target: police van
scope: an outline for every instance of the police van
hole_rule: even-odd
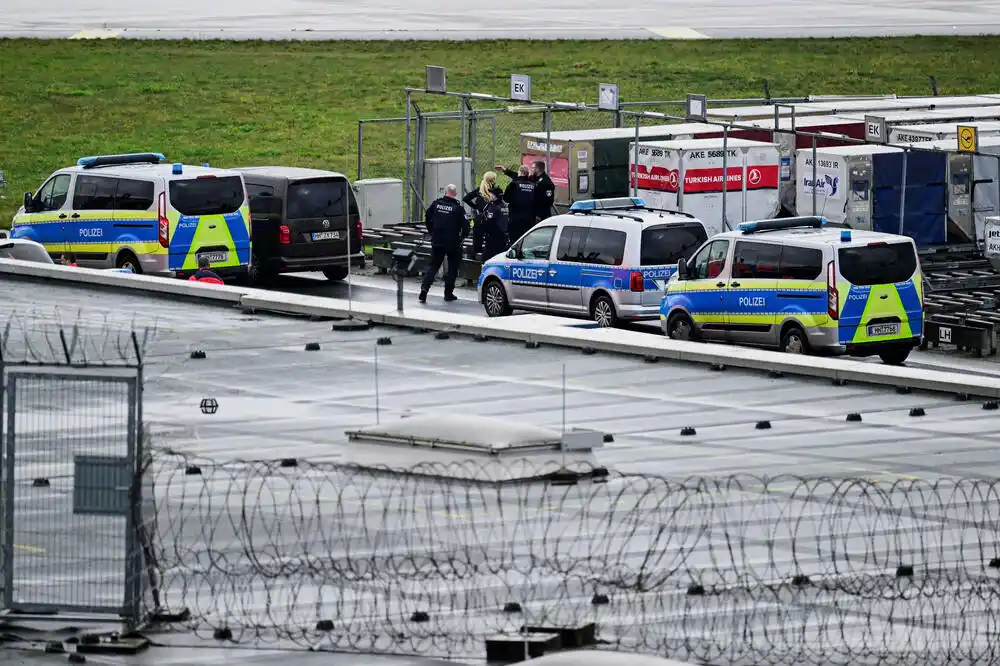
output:
[[[250,260],[250,215],[242,174],[228,170],[164,163],[166,158],[157,152],[79,158],[76,166],[58,170],[33,194],[28,192],[12,224],[12,238],[26,238],[42,244],[53,257],[72,251],[79,266],[95,268],[124,268],[134,272],[186,277],[198,269],[198,257],[207,256],[214,271],[222,276],[245,274]]]
[[[484,262],[478,282],[479,299],[489,317],[498,317],[522,310],[569,316],[587,316],[603,327],[612,327],[620,322],[657,319],[663,287],[676,270],[679,261],[688,258],[707,238],[706,225],[689,214],[647,207],[642,199],[628,197],[580,201],[573,204],[568,213],[545,219],[513,243],[509,250]]]
[[[921,339],[923,319],[923,283],[916,247],[911,238],[890,234],[831,227],[823,217],[806,217],[743,223],[736,230],[712,236],[688,261],[679,262],[677,274],[667,283],[660,310],[663,333],[674,339],[697,339],[774,347],[789,353],[844,353],[854,356],[879,356],[885,364],[901,365]]]

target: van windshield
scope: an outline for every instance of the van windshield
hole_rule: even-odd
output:
[[[287,219],[327,218],[347,215],[348,192],[349,188],[346,179],[327,179],[323,180],[295,182],[289,185],[287,199]]]
[[[170,203],[174,209],[186,216],[219,215],[237,212],[244,203],[245,195],[242,179],[238,176],[225,176],[221,177],[202,178],[170,181],[169,189]]]
[[[839,250],[840,272],[845,279],[857,286],[864,286],[904,282],[910,279],[917,269],[917,258],[912,244],[908,242],[895,242],[886,244],[880,243],[859,247],[843,248]]]
[[[647,228],[642,231],[640,254],[640,262],[642,266],[675,264],[681,259],[687,259],[708,239],[703,226],[697,223],[680,223]]]

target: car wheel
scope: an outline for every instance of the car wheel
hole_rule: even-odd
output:
[[[131,251],[124,251],[117,256],[116,263],[116,268],[125,269],[130,269],[134,274],[142,274],[142,268],[136,256]]]
[[[696,340],[696,332],[692,321],[686,314],[676,314],[671,316],[668,320],[666,332],[668,338],[676,340],[692,341]]]
[[[483,304],[486,312],[489,317],[509,316],[512,312],[505,290],[498,280],[492,279],[485,285],[483,296]]]
[[[336,267],[324,269],[323,272],[327,279],[331,281],[342,281],[348,276],[349,272],[348,267],[345,266],[341,267]]]
[[[810,354],[810,349],[809,344],[805,334],[802,329],[796,326],[791,326],[783,334],[781,340],[781,351],[792,354]]]
[[[619,323],[613,302],[607,295],[601,294],[594,299],[591,306],[591,315],[594,321],[598,323],[601,327],[614,327]]]
[[[248,266],[248,279],[251,285],[260,287],[269,286],[273,283],[275,275],[265,267],[258,254],[252,254],[250,262]]]
[[[889,365],[902,365],[907,359],[911,349],[907,347],[908,348],[895,348],[886,350],[879,354],[879,356],[883,363]]]

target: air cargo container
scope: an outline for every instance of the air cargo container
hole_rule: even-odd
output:
[[[525,133],[521,135],[521,164],[529,165],[536,161],[545,160],[548,151],[550,161],[549,174],[555,186],[555,203],[558,210],[570,207],[576,200],[630,196],[628,173],[629,163],[628,147],[636,139],[636,129],[627,127],[591,130]],[[705,136],[722,135],[721,127],[702,123],[683,123],[640,127],[639,140],[656,140],[687,139]]]
[[[943,109],[953,107],[972,107],[993,106],[1000,103],[1000,95],[989,94],[972,96],[941,96],[886,99],[882,98],[799,103],[776,106],[766,105],[735,107],[709,107],[707,114],[709,120],[737,122],[747,120],[773,118],[777,107],[781,116],[791,116],[793,107],[796,118],[812,115],[830,115],[864,113],[875,115],[896,111]]]
[[[995,135],[1000,135],[1000,121],[976,121],[958,123],[952,122],[906,125],[901,125],[889,128],[887,132],[889,143],[916,143],[943,140],[949,140],[957,141],[958,125],[967,125],[975,127],[980,137]]]
[[[998,168],[1000,161],[1000,135],[979,136],[979,148],[977,154],[958,152],[957,138],[911,144],[914,148],[939,151],[945,155],[948,163],[947,182],[950,203],[949,212],[950,228],[960,231],[962,242],[975,242],[981,246],[984,239],[985,218],[996,215],[1000,207],[1000,176]]]
[[[684,211],[692,214],[704,223],[710,236],[732,228],[743,221],[773,218],[779,210],[778,191],[780,164],[777,144],[739,139],[728,140],[723,151],[723,138],[686,140],[641,142],[638,147],[638,164],[630,163],[630,172],[635,174],[639,195],[650,207]],[[724,177],[726,202],[725,221],[723,215]],[[628,155],[633,156],[635,145],[631,144]]]
[[[904,174],[904,152],[901,148],[870,144],[817,149],[814,169],[812,149],[797,150],[797,193],[796,209],[800,215],[822,215],[832,222],[845,223],[853,228],[906,235],[914,239],[919,248],[945,244],[948,237],[948,207],[946,183],[948,166],[947,154],[942,152],[911,151],[906,157]],[[905,209],[901,212],[901,198],[905,188]],[[816,205],[813,209],[814,190]]]

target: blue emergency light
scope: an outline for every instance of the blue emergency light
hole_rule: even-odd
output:
[[[210,168],[210,164],[207,162],[206,161],[203,165],[204,168]]]
[[[644,200],[638,197],[618,197],[620,198],[597,199],[577,201],[571,205],[570,210],[578,212],[601,210],[624,210],[647,207]]]
[[[852,240],[851,231],[848,229],[842,229],[840,236],[841,242],[849,242]]]
[[[183,165],[180,163],[174,163],[172,166],[172,175],[181,175],[183,172]]]
[[[120,154],[82,157],[78,159],[77,165],[83,168],[88,169],[103,166],[108,166],[130,164],[158,164],[165,161],[166,157],[160,153],[133,153],[129,154]]]

